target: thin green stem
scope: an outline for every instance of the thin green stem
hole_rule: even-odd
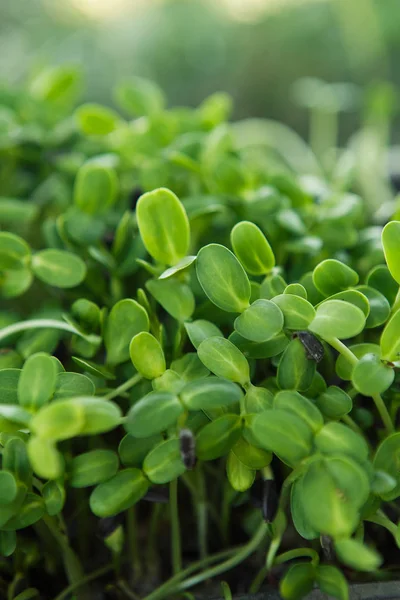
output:
[[[383,527],[389,531],[395,538],[397,534],[397,525],[390,520],[385,514],[382,510],[378,510],[376,514],[370,517],[366,518],[367,521],[377,524]]]
[[[50,329],[57,329],[72,333],[92,342],[100,340],[99,336],[93,335],[88,335],[83,333],[71,325],[65,322],[52,319],[32,319],[10,325],[0,330],[0,341],[14,334],[31,329],[39,329],[43,328]]]
[[[206,496],[206,490],[204,474],[201,463],[199,463],[196,468],[197,490],[197,495],[194,499],[196,503],[199,550],[200,559],[204,559],[207,555],[208,521],[208,512]]]
[[[393,433],[395,432],[395,428],[387,408],[380,394],[372,394],[371,396],[379,413],[384,424],[389,434]]]
[[[164,505],[158,503],[154,504],[147,533],[147,544],[145,554],[145,563],[147,566],[147,571],[151,571],[151,577],[155,578],[159,570],[159,560],[157,539],[159,522],[164,506]]]
[[[264,565],[258,572],[256,576],[253,580],[249,588],[249,593],[252,594],[256,594],[259,590],[261,586],[268,574],[269,569],[268,569],[266,565]]]
[[[329,344],[337,350],[341,355],[345,357],[348,361],[353,366],[357,365],[358,359],[352,351],[342,342],[337,338],[331,338],[333,339],[326,340]]]
[[[220,560],[222,560],[237,553],[240,548],[235,548],[226,550],[207,557],[206,559],[198,561],[192,564],[184,570],[172,577],[158,588],[145,597],[143,600],[158,600],[168,596],[169,591],[175,589],[176,585],[186,577],[200,569]]]
[[[345,424],[349,426],[352,430],[359,434],[363,436],[364,434],[362,430],[352,418],[348,415],[344,415],[341,419]]]
[[[133,577],[136,580],[140,578],[142,571],[142,567],[140,557],[140,553],[137,532],[136,506],[131,506],[127,511],[127,523],[128,545],[129,550],[132,557]]]
[[[84,575],[84,571],[77,556],[73,550],[69,545],[67,537],[59,530],[55,521],[52,517],[45,515],[43,521],[59,546],[62,556],[66,574],[71,585],[73,585],[82,580]]]
[[[171,532],[171,548],[173,572],[176,576],[182,569],[181,547],[180,528],[178,506],[178,479],[174,479],[170,484],[170,510]]]
[[[124,392],[128,390],[142,380],[142,374],[137,373],[125,382],[107,394],[103,398],[107,400],[110,400],[118,396]]]
[[[111,564],[97,570],[75,582],[70,585],[66,588],[58,595],[53,600],[65,600],[70,594],[88,583],[105,575],[114,569],[112,564]]]
[[[372,398],[388,433],[393,433],[395,430],[393,423],[387,408],[380,394],[371,394],[371,398]],[[326,341],[333,347],[343,356],[349,361],[351,365],[356,366],[358,363],[358,359],[350,349],[337,338],[333,338]]]
[[[177,587],[175,593],[178,593],[194,586],[200,583],[227,571],[233,568],[242,562],[257,549],[266,536],[269,530],[267,523],[262,523],[255,534],[245,546],[233,556],[225,561],[217,565],[181,582]]]
[[[302,557],[307,557],[311,558],[311,563],[313,566],[317,566],[319,562],[319,556],[317,552],[311,548],[299,548],[289,551],[288,551],[279,555],[275,558],[274,565],[279,565],[294,559]]]
[[[128,585],[125,581],[118,581],[118,586],[125,595],[127,599],[128,598],[132,600],[140,600],[140,597],[131,590]]]

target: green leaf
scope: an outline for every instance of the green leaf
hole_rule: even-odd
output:
[[[400,284],[400,221],[391,221],[384,226],[382,233],[382,244],[387,265],[392,276],[395,281]]]
[[[366,321],[366,328],[372,328],[380,326],[387,321],[390,313],[390,305],[387,299],[380,291],[376,290],[372,287],[365,285],[357,286],[356,290],[360,292],[367,297],[370,307],[370,311]]]
[[[255,479],[256,471],[250,469],[242,463],[232,451],[228,454],[226,466],[228,480],[235,491],[244,492],[251,487]]]
[[[3,450],[3,461],[2,465],[5,470],[12,472],[18,481],[23,483],[28,487],[32,484],[32,471],[28,456],[26,445],[22,439],[16,438],[12,438],[7,441]]]
[[[108,480],[116,474],[119,466],[119,462],[117,454],[111,450],[97,449],[79,455],[73,458],[70,469],[70,485],[75,488],[79,488],[93,486]]]
[[[16,548],[17,542],[15,531],[0,531],[0,555],[5,557],[9,557],[13,554]]]
[[[112,380],[116,378],[114,374],[108,369],[102,365],[97,364],[92,361],[73,356],[72,355],[72,360],[80,367],[89,373],[97,377]]]
[[[309,563],[303,563],[301,564],[291,565],[280,583],[280,594],[284,600],[300,600],[306,596],[313,589],[315,576],[315,567]]]
[[[374,354],[370,353],[363,356],[354,367],[352,374],[352,383],[356,390],[366,396],[370,396],[373,394],[380,394],[387,390],[393,382],[395,375],[393,368],[392,368],[381,361],[379,357]]]
[[[186,382],[194,381],[208,377],[210,373],[208,369],[203,365],[198,356],[197,353],[188,353],[178,359],[171,362],[171,369],[178,374]]]
[[[309,324],[311,323],[315,316],[315,308],[307,300],[299,296],[285,293],[272,298],[272,302],[276,304],[280,309],[284,318],[284,326],[286,329],[297,330],[297,331],[307,329]]]
[[[329,386],[326,391],[319,395],[316,399],[316,404],[319,409],[326,418],[335,420],[341,418],[352,410],[353,404],[349,395],[342,389],[336,386]]]
[[[291,489],[290,506],[292,519],[296,530],[303,539],[312,540],[319,538],[319,533],[312,528],[304,514],[303,502],[306,501],[302,488],[302,484],[303,478],[298,478],[293,482]]]
[[[356,357],[360,359],[365,355],[371,353],[380,358],[381,350],[379,345],[371,343],[362,343],[349,346],[349,348]],[[345,356],[339,354],[336,364],[336,373],[342,380],[349,381],[351,380],[352,374],[354,369],[354,365],[349,362]]]
[[[347,581],[342,572],[336,567],[332,565],[319,565],[316,570],[316,580],[321,591],[326,594],[339,600],[349,600],[349,589]]]
[[[86,276],[86,265],[80,257],[72,253],[67,251],[49,248],[38,252],[32,257],[32,269],[36,277],[46,283],[55,287],[64,288],[70,288],[75,287],[82,283]]]
[[[309,330],[327,340],[334,338],[347,339],[355,336],[361,332],[365,325],[365,317],[361,309],[347,302],[339,300],[329,300],[319,305],[316,312],[316,316],[309,326]]]
[[[159,279],[166,279],[187,270],[195,261],[197,257],[195,256],[186,256],[175,265],[165,270],[159,277]]]
[[[400,356],[400,308],[394,314],[385,326],[380,340],[380,344],[382,355],[382,359],[389,361],[397,361]]]
[[[45,505],[47,513],[51,516],[59,515],[62,510],[65,502],[65,490],[63,486],[59,481],[52,480],[47,482],[43,487],[41,492]]]
[[[340,561],[350,567],[359,571],[371,572],[377,570],[382,562],[381,556],[373,549],[365,545],[357,539],[341,539],[335,541],[335,551]]]
[[[285,289],[283,293],[297,296],[303,298],[307,301],[308,294],[307,296],[307,291],[303,285],[296,283],[292,284],[289,284]]]
[[[246,413],[251,414],[259,413],[272,408],[273,406],[273,394],[268,390],[262,387],[257,387],[251,384],[247,389],[244,401],[245,411]]]
[[[236,443],[232,448],[231,453],[233,453],[239,461],[249,469],[256,470],[264,468],[271,463],[272,458],[272,454],[249,443],[244,437],[240,437]]]
[[[255,342],[261,343],[270,340],[282,331],[284,321],[282,312],[275,303],[264,299],[259,299],[254,302],[240,315],[235,319],[234,326],[237,332],[245,338]]]
[[[116,403],[102,398],[94,397],[76,397],[68,399],[68,402],[77,406],[83,411],[84,421],[80,429],[80,435],[93,435],[110,431],[120,425],[122,420],[122,413],[120,408]],[[53,405],[59,404],[64,401],[59,401]]]
[[[323,419],[322,415],[316,406],[309,400],[297,392],[295,391],[288,391],[281,391],[275,396],[273,404],[274,409],[280,409],[285,410],[297,415],[307,423],[314,433],[317,433],[323,426]]]
[[[30,268],[20,268],[17,270],[10,270],[1,272],[0,287],[0,295],[4,298],[12,298],[23,295],[30,287],[33,281],[33,276]]]
[[[165,103],[164,95],[162,91],[153,81],[136,76],[122,82],[115,88],[115,96],[116,102],[120,105],[123,110],[131,116],[139,117],[156,115],[163,110]]]
[[[53,398],[54,400],[58,400],[75,396],[90,396],[95,394],[95,387],[91,379],[84,375],[72,372],[62,372],[57,375],[55,391]]]
[[[12,369],[18,369],[23,365],[23,360],[21,356],[15,351],[11,349],[7,348],[3,348],[0,352],[0,375],[3,370]],[[4,401],[0,390],[0,402]],[[1,374],[0,377],[1,380]],[[0,384],[1,387],[1,381]]]
[[[200,460],[213,460],[227,454],[239,438],[241,431],[241,422],[239,416],[231,414],[225,414],[208,424],[200,430],[196,437],[196,451],[197,455]]]
[[[335,300],[339,300],[344,301],[357,307],[362,311],[366,319],[369,317],[370,309],[369,301],[365,295],[358,289],[351,289],[339,292],[322,301],[320,304],[328,301]]]
[[[41,519],[45,513],[45,505],[43,500],[39,495],[31,493],[27,493],[25,497],[22,505],[17,514],[13,517],[5,524],[3,525],[3,529],[7,531],[23,529],[32,525]]]
[[[198,348],[198,356],[205,366],[213,373],[218,376],[244,385],[249,381],[250,377],[249,365],[243,354],[230,342],[224,338],[218,337],[211,337],[201,342]]]
[[[239,402],[243,396],[243,393],[239,386],[229,381],[213,376],[193,381],[184,387],[180,394],[181,400],[188,410],[204,410],[216,408],[223,406],[228,406]]]
[[[363,463],[368,457],[369,452],[367,443],[365,439],[345,425],[340,423],[331,422],[325,425],[316,435],[314,441],[316,448],[323,454],[339,454],[349,456]]]
[[[87,330],[92,332],[96,332],[100,326],[101,314],[100,308],[93,302],[84,298],[80,298],[73,303],[71,307],[71,313],[74,318]]]
[[[29,246],[24,239],[12,233],[2,231],[0,234],[0,270],[17,269],[28,266],[31,258],[31,251]]]
[[[170,438],[153,448],[146,457],[143,463],[143,470],[145,474],[152,483],[159,484],[165,484],[179,477],[186,469],[182,460],[180,450],[180,442],[178,438]]]
[[[195,320],[195,321],[184,323],[185,328],[188,336],[193,346],[197,349],[201,342],[206,339],[210,337],[216,337],[214,336],[224,337],[222,333],[218,327],[213,323],[209,321],[203,320]]]
[[[292,466],[299,462],[311,453],[312,445],[313,433],[310,427],[298,416],[285,410],[273,409],[256,415],[251,425],[251,429],[260,446],[265,449],[275,453],[283,462]]]
[[[75,112],[75,114],[80,130],[87,135],[107,135],[115,130],[120,124],[121,120],[118,114],[112,110],[99,104],[92,103],[82,104]]]
[[[110,479],[98,485],[91,494],[89,502],[92,512],[97,516],[103,518],[110,517],[126,510],[135,504],[147,493],[148,487],[148,482],[141,471],[139,469],[129,468],[119,472]]]
[[[377,290],[384,295],[387,299],[390,305],[394,304],[398,290],[398,285],[391,275],[389,270],[386,266],[382,265],[378,265],[371,270],[367,275],[366,284],[371,287]]]
[[[39,437],[33,436],[29,439],[28,446],[28,456],[34,472],[40,477],[47,479],[57,479],[62,475],[64,467],[63,457],[57,450],[53,442]]]
[[[15,431],[22,428],[20,426],[29,426],[31,419],[31,415],[28,411],[24,409],[19,406],[13,404],[9,405],[4,404],[0,404],[0,428],[3,431]]]
[[[323,295],[330,296],[351,287],[357,285],[359,278],[356,272],[345,264],[335,259],[326,259],[318,264],[313,273],[313,280],[316,287]]]
[[[85,415],[83,406],[68,399],[54,402],[41,408],[33,417],[30,423],[30,430],[44,440],[53,441],[60,441],[74,437],[80,433],[85,423]]]
[[[21,369],[8,368],[0,370],[0,404],[18,404],[18,384],[21,373]]]
[[[127,434],[121,441],[118,448],[118,452],[122,463],[125,466],[130,466],[141,467],[144,459],[151,449],[155,447],[158,443],[162,441],[162,436],[159,434],[145,438],[139,439]]]
[[[250,283],[243,268],[233,253],[224,246],[217,244],[210,244],[200,249],[198,254],[196,264],[196,270],[198,279],[202,288],[209,299],[218,307],[228,312],[241,313],[249,306],[251,291]]]
[[[20,376],[18,384],[18,397],[20,405],[30,411],[36,411],[50,400],[55,392],[58,373],[56,364],[48,354],[42,353],[38,353],[29,357],[25,363]]]
[[[358,525],[359,517],[359,511],[367,499],[370,491],[368,475],[358,464],[348,457],[337,455],[331,455],[328,460],[323,459],[317,460],[311,463],[302,479],[300,491],[305,518],[312,528],[321,534],[337,537],[350,535]]]
[[[184,408],[178,397],[171,393],[164,391],[155,391],[150,393],[134,404],[128,412],[127,419],[124,426],[127,432],[132,435],[139,438],[148,437],[166,430],[176,422],[178,418],[183,412]]]
[[[278,385],[281,389],[285,389],[301,391],[307,390],[311,384],[316,370],[316,362],[307,358],[305,350],[300,340],[297,338],[291,340],[285,349],[279,362],[277,374],[277,381]]]
[[[0,470],[0,505],[9,504],[13,502],[17,495],[17,484],[14,476],[12,473],[5,470]]]
[[[95,216],[105,213],[114,205],[117,200],[119,191],[119,183],[117,175],[115,171],[112,167],[95,160],[89,160],[79,168],[76,178],[73,192],[74,204],[82,213]]]
[[[271,299],[278,295],[283,294],[287,286],[285,280],[279,275],[270,275],[265,278],[261,284],[260,293],[261,298]]]
[[[184,207],[175,194],[166,188],[161,188],[145,193],[140,197],[136,207],[136,215],[141,238],[149,254],[158,262],[167,265],[175,265],[187,255],[190,243],[190,225]]]
[[[174,279],[165,279],[161,280],[148,280],[146,283],[146,288],[160,305],[172,316],[177,320],[182,322],[190,318],[194,311],[195,307],[195,301],[193,293],[191,289],[187,284]]]
[[[394,433],[382,441],[378,448],[373,461],[373,465],[376,470],[381,470],[387,473],[395,479],[397,483],[396,487],[387,493],[379,494],[383,500],[388,501],[394,500],[400,496],[400,433]]]
[[[248,221],[243,221],[236,224],[232,230],[230,236],[231,242],[234,252],[247,272],[253,275],[263,275],[271,271],[275,264],[275,258],[272,249],[263,233],[255,224]]]
[[[229,337],[229,339],[246,357],[259,359],[260,358],[268,358],[276,356],[283,352],[291,340],[282,332],[267,342],[259,343],[248,340],[236,332],[234,331]]]
[[[132,338],[129,348],[130,357],[135,368],[142,376],[148,379],[154,379],[161,376],[166,371],[166,364],[163,350],[159,342],[154,336],[147,332],[141,332]]]
[[[185,385],[185,382],[180,375],[171,369],[167,369],[161,376],[153,380],[152,383],[153,390],[161,392],[169,392],[175,395],[179,394]]]
[[[149,319],[146,311],[139,303],[131,299],[123,299],[116,303],[111,310],[106,320],[104,330],[104,341],[107,352],[107,362],[111,365],[116,365],[129,360],[129,344],[134,336],[143,331],[149,331]]]

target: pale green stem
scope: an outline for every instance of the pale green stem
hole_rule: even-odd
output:
[[[97,570],[75,582],[70,585],[54,598],[54,600],[64,600],[69,597],[71,593],[90,582],[103,576],[110,572],[113,568],[113,564],[110,564]]]
[[[397,534],[397,525],[390,520],[385,514],[382,510],[378,510],[376,514],[373,516],[366,518],[366,522],[367,521],[380,525],[386,529],[396,538]]]
[[[234,548],[206,557],[206,559],[198,561],[192,564],[184,570],[172,577],[158,588],[149,594],[144,600],[159,600],[168,596],[169,591],[175,588],[177,584],[192,573],[213,563],[226,558],[237,553],[240,549]]]
[[[301,548],[288,551],[279,555],[275,558],[274,565],[279,565],[294,559],[302,557],[307,557],[311,558],[311,563],[313,566],[317,566],[319,562],[319,557],[318,553],[314,550],[310,548]]]
[[[31,329],[40,329],[44,328],[49,329],[59,329],[79,336],[89,341],[95,342],[101,339],[95,335],[86,335],[71,325],[65,322],[52,319],[33,319],[31,320],[24,321],[7,326],[0,330],[0,341],[14,334]]]
[[[395,430],[393,423],[387,408],[380,394],[371,394],[371,398],[372,398],[388,433],[393,433]],[[343,356],[354,366],[358,364],[358,359],[350,349],[337,338],[333,338],[326,341],[333,347]]]
[[[135,580],[139,579],[141,575],[142,571],[140,556],[139,544],[137,532],[136,506],[134,505],[127,510],[127,523],[128,545],[129,550],[132,557],[133,576]]]
[[[125,382],[113,390],[102,398],[106,400],[110,400],[118,396],[128,390],[142,380],[142,374],[137,373]]]
[[[174,575],[178,574],[182,569],[181,546],[180,527],[178,505],[178,478],[170,482],[170,510],[171,532],[171,550],[173,571]]]
[[[66,574],[71,585],[74,585],[83,580],[84,572],[79,560],[75,553],[69,545],[67,537],[59,530],[53,518],[45,515],[42,519],[58,544],[60,548]],[[78,599],[86,597],[86,594],[78,594]],[[83,587],[80,584],[79,587]]]
[[[363,436],[364,434],[362,430],[352,418],[348,415],[344,415],[341,419],[344,423],[354,431],[359,434]]]
[[[257,549],[266,536],[269,530],[267,523],[262,523],[253,537],[242,549],[233,556],[220,564],[213,567],[185,580],[176,586],[174,593],[178,593],[199,584],[200,583],[227,571],[233,568],[242,562]]]

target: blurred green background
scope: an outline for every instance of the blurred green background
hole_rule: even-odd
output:
[[[301,77],[317,77],[329,82],[351,82],[357,86],[358,94],[352,93],[352,101],[341,121],[341,138],[346,137],[359,126],[364,104],[377,81],[388,81],[383,102],[390,102],[394,114],[397,106],[396,87],[400,82],[400,0],[0,0],[0,80],[7,83],[16,83],[42,66],[66,63],[80,65],[86,78],[82,98],[110,104],[113,83],[125,76],[134,74],[152,78],[163,87],[171,105],[196,105],[209,94],[218,90],[228,91],[234,97],[235,117],[260,116],[279,119],[306,136],[308,112],[294,99],[293,84]],[[311,92],[306,89],[302,94],[302,104],[312,100],[303,97]],[[395,126],[392,141],[397,141]]]

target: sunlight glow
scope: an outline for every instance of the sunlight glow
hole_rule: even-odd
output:
[[[145,4],[145,0],[69,0],[72,7],[91,20],[104,21],[110,19],[118,19],[123,15],[129,13],[136,12],[136,10],[142,8]]]
[[[325,0],[220,0],[220,7],[224,9],[233,20],[244,22],[255,22],[262,18],[265,15],[287,9],[291,6],[315,2],[327,1]],[[214,4],[215,0],[210,0],[211,4]]]

